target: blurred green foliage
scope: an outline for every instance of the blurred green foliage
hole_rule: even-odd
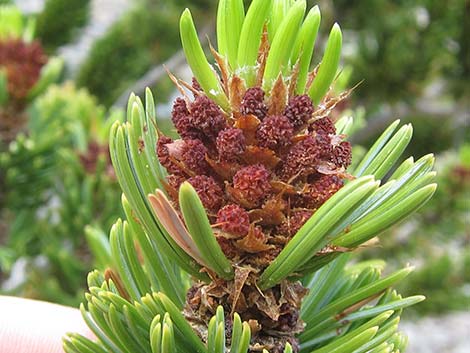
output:
[[[178,21],[180,9],[171,2],[164,5],[160,2],[149,2],[141,2],[110,28],[106,34],[95,42],[87,59],[81,67],[77,77],[77,82],[79,86],[85,87],[98,98],[100,102],[108,106],[112,104],[126,88],[143,75],[150,67],[163,61],[173,54],[179,46]]]
[[[4,208],[16,209],[18,214],[37,207],[47,200],[46,191],[51,185],[50,178],[51,166],[55,164],[52,152],[55,148],[52,140],[37,141],[31,140],[25,131],[28,120],[27,106],[36,97],[45,91],[48,86],[58,80],[64,64],[60,58],[44,56],[41,44],[33,40],[34,34],[34,20],[23,15],[19,9],[13,5],[0,5],[0,12],[0,188],[0,241],[5,237],[4,212]],[[12,222],[11,228],[16,229],[17,223]],[[29,75],[26,79],[21,75]]]
[[[52,138],[59,139],[61,143],[77,148],[81,151],[85,150],[89,135],[98,134],[100,139],[104,139],[103,133],[97,130],[96,124],[99,124],[105,120],[105,108],[97,104],[97,100],[84,89],[76,89],[73,83],[69,82],[62,85],[58,85],[50,87],[47,92],[36,100],[31,106],[29,110],[30,119],[28,125],[31,137],[38,141],[48,140]]]
[[[162,63],[181,48],[178,25],[181,12],[185,7],[190,6],[196,12],[200,11],[202,19],[207,10],[215,6],[215,2],[207,0],[173,0],[169,1],[137,0],[133,8],[120,19],[99,39],[94,43],[88,56],[79,71],[76,79],[79,86],[85,87],[93,94],[98,97],[99,101],[106,106],[110,106],[130,86],[154,66]],[[169,80],[162,80],[158,86],[157,100],[161,102],[167,100],[174,87],[173,83]]]
[[[46,93],[33,102],[29,110],[28,136],[19,136],[10,147],[10,153],[5,153],[1,156],[10,161],[5,182],[7,193],[6,197],[7,219],[10,225],[0,255],[0,269],[6,276],[20,258],[28,263],[21,282],[8,289],[8,293],[43,299],[72,305],[78,302],[78,296],[85,283],[84,278],[93,260],[88,248],[85,232],[87,224],[108,231],[114,219],[120,215],[120,191],[110,163],[107,140],[111,123],[124,117],[121,111],[107,113],[85,89],[76,89],[71,82],[63,85],[50,87]],[[33,159],[32,155],[36,156],[37,162]],[[39,258],[41,265],[36,265]],[[39,198],[41,189],[43,197]]]
[[[449,150],[453,148],[457,142],[456,139],[459,133],[457,123],[456,125],[451,117],[432,118],[424,114],[408,116],[408,120],[413,121],[414,133],[414,140],[408,147],[408,151],[415,153],[416,156],[421,156],[429,152],[430,148],[432,148],[433,153],[438,154]]]
[[[404,0],[367,0],[356,2],[345,0],[336,0],[331,2],[332,18],[339,21],[346,31],[351,31],[347,37],[358,43],[346,56],[345,61],[354,68],[353,83],[364,79],[365,82],[358,91],[358,96],[370,103],[409,101],[417,97],[431,80],[438,78],[445,79],[447,92],[459,97],[469,94],[468,85],[465,85],[465,78],[470,74],[470,55],[468,37],[469,24],[466,20],[470,6],[468,1],[462,0],[437,1],[431,0],[408,1]]]
[[[104,120],[104,110],[96,104],[95,100],[84,90],[76,91],[72,84],[67,84],[63,86],[53,86],[41,97],[34,101],[28,112],[27,129],[28,134],[21,133],[9,146],[7,150],[0,154],[0,165],[6,172],[4,178],[4,188],[9,192],[5,195],[7,208],[20,210],[35,208],[46,202],[48,198],[47,191],[52,187],[54,178],[61,166],[58,160],[58,151],[62,148],[72,148],[84,151],[87,147],[87,139],[94,121]]]
[[[38,14],[36,22],[36,34],[48,51],[52,51],[58,47],[71,41],[75,36],[78,29],[87,23],[89,17],[90,5],[90,0],[46,0],[43,10]]]
[[[55,140],[41,141],[33,141],[22,132],[9,145],[7,150],[0,153],[0,166],[5,172],[3,178],[3,186],[6,192],[4,196],[4,205],[10,209],[15,209],[20,210],[37,208],[48,199],[47,191],[52,185],[51,175],[53,174],[57,163]]]
[[[416,293],[416,289],[427,296],[427,300],[412,309],[421,315],[436,314],[441,314],[450,311],[465,310],[470,307],[470,293],[469,289],[470,283],[469,271],[470,265],[470,251],[464,248],[457,258],[452,254],[446,254],[439,256],[434,256],[429,259],[415,272],[407,283],[402,285],[401,289],[407,293]]]

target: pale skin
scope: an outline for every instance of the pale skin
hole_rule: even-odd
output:
[[[55,304],[32,300],[5,296],[0,296],[0,353],[63,353],[62,340],[63,336],[68,332],[74,332],[79,333],[87,337],[92,338],[92,334],[84,322],[78,309],[76,309]]]

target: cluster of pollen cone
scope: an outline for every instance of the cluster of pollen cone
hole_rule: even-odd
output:
[[[14,139],[16,135],[23,127],[25,117],[23,112],[28,95],[33,87],[39,79],[41,70],[47,61],[47,57],[38,41],[28,43],[19,39],[0,39],[0,67],[5,75],[7,80],[7,91],[10,99],[8,104],[0,107],[0,142],[7,143]]]
[[[41,69],[47,63],[47,57],[40,43],[36,41],[29,43],[19,39],[6,39],[0,41],[0,65],[5,68],[8,79],[8,92],[16,101],[20,102],[25,99],[31,89],[39,78]]]
[[[344,179],[349,177],[345,170],[351,164],[351,146],[342,135],[337,135],[334,123],[330,117],[332,109],[347,93],[337,98],[327,98],[316,108],[309,96],[294,94],[295,68],[289,80],[279,76],[268,93],[264,91],[260,82],[246,89],[244,81],[234,74],[229,79],[221,77],[221,83],[230,99],[230,113],[224,110],[205,94],[196,80],[189,84],[175,79],[183,95],[175,100],[172,111],[172,120],[180,138],[175,140],[160,133],[156,149],[159,160],[168,172],[165,187],[173,206],[178,210],[178,191],[181,184],[187,181],[195,189],[208,215],[218,244],[235,269],[235,279],[228,281],[207,270],[213,281],[209,284],[198,282],[188,292],[185,314],[202,338],[207,334],[207,324],[219,305],[223,306],[227,313],[237,312],[251,326],[253,337],[252,351],[282,352],[287,341],[297,350],[298,346],[294,336],[303,330],[303,324],[299,316],[299,308],[306,291],[299,282],[286,280],[263,292],[255,285],[260,272],[272,262],[289,241],[319,207],[343,186]],[[260,48],[259,71],[263,66]]]

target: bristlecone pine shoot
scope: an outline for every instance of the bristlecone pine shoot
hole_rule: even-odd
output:
[[[26,106],[29,101],[45,90],[48,85],[56,81],[62,70],[62,60],[57,58],[48,58],[40,42],[33,40],[34,34],[34,21],[24,18],[20,10],[13,5],[0,5],[0,148],[15,139],[17,133],[23,129],[27,119],[25,111]]]
[[[110,240],[114,262],[104,274],[96,271],[89,275],[89,292],[81,309],[85,319],[97,338],[96,343],[75,334],[69,335],[63,343],[67,352],[206,352],[210,353],[283,352],[404,352],[407,338],[397,331],[401,310],[422,300],[422,296],[403,298],[390,287],[408,275],[411,269],[405,268],[382,278],[383,261],[372,261],[347,265],[350,253],[417,209],[431,197],[435,189],[432,154],[415,161],[411,157],[392,170],[412,137],[412,127],[406,125],[397,130],[399,121],[394,122],[380,137],[364,157],[351,168],[352,148],[346,137],[352,123],[350,118],[334,121],[329,117],[335,106],[349,95],[350,90],[334,97],[330,89],[338,73],[342,36],[338,24],[332,27],[319,68],[309,71],[321,14],[317,6],[306,13],[306,1],[254,0],[245,14],[242,0],[221,0],[219,4],[217,18],[217,51],[211,47],[216,66],[210,64],[203,51],[189,9],[183,12],[180,22],[182,45],[195,78],[190,84],[171,76],[182,96],[173,103],[172,120],[181,139],[173,140],[157,129],[152,93],[147,91],[145,105],[134,94],[130,97],[126,124],[116,123],[112,129],[110,145],[112,161],[123,192],[123,204],[128,221],[118,221],[112,229]]]

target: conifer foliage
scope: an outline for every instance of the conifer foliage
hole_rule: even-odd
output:
[[[432,154],[416,160],[409,158],[394,169],[411,138],[413,127],[394,122],[379,138],[363,158],[352,165],[352,147],[346,139],[352,119],[333,120],[330,116],[336,105],[349,95],[351,90],[334,97],[330,91],[338,72],[342,39],[340,27],[336,24],[332,27],[320,66],[309,72],[321,15],[317,6],[306,13],[306,0],[254,0],[246,11],[241,0],[220,0],[217,15],[217,50],[210,47],[216,66],[210,64],[203,51],[189,10],[184,11],[180,20],[182,45],[195,78],[191,84],[170,76],[182,93],[173,106],[172,120],[181,138],[174,140],[162,134],[156,126],[153,95],[147,90],[145,104],[133,94],[129,99],[127,121],[113,125],[110,142],[111,158],[123,193],[122,202],[128,220],[116,222],[110,236],[113,265],[103,273],[95,271],[88,276],[89,291],[81,308],[83,317],[98,339],[94,342],[72,333],[64,341],[66,352],[286,352],[400,352],[406,348],[406,337],[397,331],[401,310],[422,300],[422,296],[403,298],[391,288],[411,272],[409,267],[383,277],[384,262],[380,261],[348,263],[352,252],[423,205],[435,191]]]
[[[13,5],[0,5],[0,152],[8,145],[24,127],[26,120],[25,107],[27,103],[44,91],[46,87],[57,80],[61,72],[63,64],[59,58],[52,57],[48,58],[40,42],[34,40],[35,22],[24,17],[18,8]]]

